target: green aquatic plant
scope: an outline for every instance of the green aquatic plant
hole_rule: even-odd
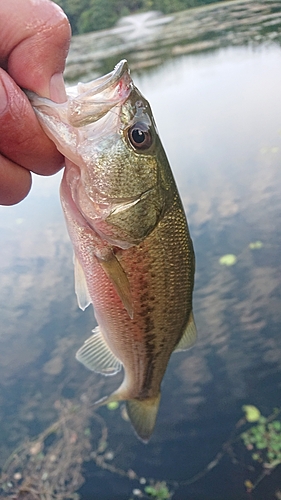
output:
[[[248,422],[256,422],[256,425],[254,425],[240,435],[241,438],[247,450],[251,451],[251,456],[253,460],[259,462],[266,468],[274,468],[281,463],[281,421],[275,417],[280,413],[277,409],[270,418],[265,418],[255,406],[244,406],[243,409],[246,413],[245,417]]]
[[[252,462],[251,467],[246,466],[250,476],[243,483],[249,495],[281,462],[281,409],[276,409],[267,417],[263,416],[258,408],[253,405],[243,405],[244,416],[238,420],[231,434],[210,462],[201,470],[191,477],[180,481],[165,478],[159,479],[142,476],[132,469],[116,465],[117,449],[110,448],[109,432],[106,422],[101,416],[91,411],[90,405],[80,405],[80,411],[73,401],[62,399],[56,401],[55,406],[58,411],[58,419],[38,436],[23,442],[7,459],[0,475],[0,499],[14,499],[23,496],[37,500],[80,500],[78,491],[84,480],[81,471],[84,462],[93,461],[97,467],[132,481],[135,485],[129,500],[143,499],[150,500],[171,500],[176,490],[187,487],[197,482],[217,467],[224,456],[228,455],[234,463],[245,467],[245,447]],[[87,387],[90,401],[92,392],[92,385],[88,383]],[[90,425],[94,420],[98,427],[93,429]],[[119,405],[119,413],[122,418],[122,405]]]
[[[108,409],[112,411],[116,410],[119,406],[119,403],[117,401],[113,401],[111,402],[110,402],[106,405]]]
[[[168,500],[171,498],[171,494],[165,482],[164,481],[162,482],[158,482],[153,485],[149,485],[144,488],[145,493],[150,497],[155,499],[158,500]]]
[[[237,257],[233,254],[227,254],[220,257],[219,262],[220,265],[228,266],[232,266],[232,265],[236,264],[237,260]]]
[[[248,423],[249,422],[257,422],[261,416],[261,414],[258,408],[252,405],[244,405],[243,404],[242,409],[245,413],[245,417]]]
[[[250,245],[248,245],[251,250],[254,250],[259,249],[263,247],[263,243],[262,242],[258,240],[259,241],[252,242],[248,244]]]
[[[228,254],[222,255],[219,259],[219,264],[223,266],[232,266],[236,264],[238,260],[243,256],[242,252],[240,252],[238,256],[234,254]],[[264,245],[262,241],[258,240],[251,242],[247,245],[250,250],[260,250]]]
[[[150,484],[145,486],[143,490],[136,488],[132,491],[133,497],[128,500],[132,500],[136,498],[142,498],[154,500],[172,500],[173,492],[169,490],[166,481],[159,481],[150,479]],[[147,480],[144,478],[140,478],[140,484],[145,484]]]

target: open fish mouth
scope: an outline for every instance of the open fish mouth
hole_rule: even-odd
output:
[[[127,61],[124,59],[117,64],[112,72],[93,81],[85,84],[81,83],[68,89],[69,102],[68,107],[68,118],[71,125],[78,127],[94,122],[98,120],[117,104],[127,99],[133,87],[133,84],[131,79]]]
[[[111,72],[96,79],[90,82],[86,83],[78,83],[76,86],[67,88],[67,94],[71,96],[74,91],[74,95],[86,92],[89,90],[93,96],[94,95],[100,93],[112,86],[114,86],[119,83],[119,79],[120,81],[124,75],[129,75],[129,70],[127,60],[124,59],[119,62]],[[129,77],[130,83],[132,79]]]
[[[59,104],[47,98],[41,97],[34,93],[28,90],[24,90],[32,105],[39,116],[42,115],[42,120],[43,124],[47,116],[51,116],[56,117],[56,119],[73,127],[78,128],[98,121],[117,105],[123,103],[129,96],[133,88],[133,84],[127,62],[124,58],[117,64],[112,72],[88,83],[79,83],[72,87],[67,88],[67,101]],[[47,126],[45,132],[56,142],[55,138],[51,136]]]
[[[126,60],[122,60],[116,66],[112,72],[86,84],[80,83],[67,89],[67,100],[62,103],[57,103],[47,98],[41,97],[33,92],[24,90],[31,103],[44,130],[48,136],[56,145],[59,151],[76,165],[84,164],[84,157],[87,159],[96,145],[108,135],[110,131],[114,134],[118,132],[120,111],[121,107],[129,97],[134,88],[127,62]]]

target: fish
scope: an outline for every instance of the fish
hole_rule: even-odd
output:
[[[93,404],[94,408],[115,401],[125,401],[128,416],[137,435],[145,444],[149,441],[154,429],[160,401],[161,384],[172,352],[188,349],[194,345],[197,335],[192,309],[195,263],[193,246],[184,210],[169,163],[160,139],[149,103],[135,86],[126,60],[121,60],[113,71],[88,83],[81,83],[67,90],[67,101],[59,104],[28,91],[27,95],[44,130],[65,157],[65,167],[60,189],[61,201],[69,234],[74,250],[75,288],[79,307],[83,310],[92,303],[98,325],[76,354],[76,358],[89,369],[104,375],[113,375],[124,369],[122,384],[111,394]]]

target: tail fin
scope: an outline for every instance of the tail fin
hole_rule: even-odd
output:
[[[145,443],[148,442],[154,429],[161,396],[160,391],[157,396],[152,398],[148,398],[143,400],[133,399],[126,401],[126,407],[129,418],[138,438]],[[114,401],[126,400],[124,396],[123,398],[117,391],[108,396],[104,397],[91,405],[95,409]]]
[[[133,427],[137,435],[144,443],[148,442],[154,429],[155,424],[159,405],[161,396],[159,391],[159,393],[156,397],[143,400],[134,399],[126,401],[126,406],[127,412]]]

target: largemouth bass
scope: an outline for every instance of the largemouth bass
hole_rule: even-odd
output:
[[[90,370],[111,376],[124,367],[124,378],[120,387],[109,396],[97,402],[94,406],[120,400],[126,401],[128,415],[139,438],[147,442],[153,432],[159,404],[161,382],[172,352],[192,347],[197,337],[192,311],[192,296],[194,277],[194,253],[185,215],[175,182],[155,125],[150,106],[132,82],[127,62],[123,60],[107,75],[86,84],[81,84],[69,89],[67,102],[58,104],[29,92],[28,96],[45,131],[65,157],[65,169],[61,187],[61,200],[75,256],[75,287],[79,305],[83,310],[92,302],[98,325],[91,336],[78,351],[76,357]]]

